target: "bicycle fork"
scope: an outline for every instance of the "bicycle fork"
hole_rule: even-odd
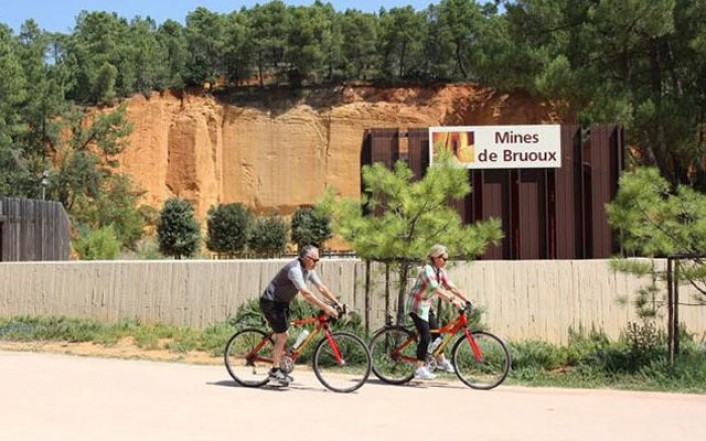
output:
[[[335,340],[330,332],[326,332],[326,338],[331,348],[332,348],[333,354],[339,366],[344,366],[346,363],[337,344]]]
[[[473,337],[471,332],[466,328],[465,327],[464,332],[464,333],[471,347],[475,357],[476,361],[481,362],[483,357],[482,358],[482,353],[476,341]]]

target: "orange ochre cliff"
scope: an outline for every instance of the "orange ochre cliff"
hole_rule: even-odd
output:
[[[118,156],[121,171],[131,175],[135,184],[146,192],[142,202],[159,209],[167,198],[177,196],[191,201],[199,219],[204,220],[209,207],[222,203],[242,203],[260,214],[274,211],[282,215],[290,215],[298,206],[315,204],[330,184],[340,196],[357,198],[361,193],[360,156],[365,128],[412,128],[451,125],[489,125],[558,123],[558,118],[551,105],[538,101],[523,93],[504,94],[469,84],[416,87],[384,87],[360,85],[345,85],[306,91],[293,98],[291,90],[285,98],[270,91],[251,91],[245,99],[224,94],[213,96],[201,93],[156,93],[148,98],[141,95],[128,99],[128,117],[134,126],[127,149]]]

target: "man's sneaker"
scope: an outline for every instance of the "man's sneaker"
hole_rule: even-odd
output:
[[[437,369],[438,369],[444,372],[451,373],[455,373],[455,371],[454,366],[446,359],[444,359],[440,361],[437,361]]]
[[[268,379],[270,384],[277,384],[283,386],[289,386],[289,380],[284,372],[280,369],[273,368],[269,371],[268,375]]]
[[[432,379],[437,378],[435,377],[437,376],[430,372],[426,366],[420,366],[415,372],[414,377],[418,379]]]

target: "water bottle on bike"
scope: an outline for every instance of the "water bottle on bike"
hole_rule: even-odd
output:
[[[296,350],[303,342],[309,334],[309,331],[305,328],[298,336],[292,348],[292,350]]]

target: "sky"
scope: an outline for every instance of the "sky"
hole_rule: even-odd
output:
[[[138,15],[144,18],[148,16],[155,20],[158,25],[170,18],[183,24],[188,13],[202,6],[213,12],[224,13],[240,10],[243,6],[250,10],[256,3],[265,4],[269,0],[107,0],[0,0],[0,23],[10,26],[16,35],[25,19],[33,18],[42,29],[51,32],[71,33],[76,21],[76,17],[82,10],[115,12],[118,16],[129,20]],[[383,6],[387,9],[403,6],[411,6],[416,10],[425,10],[429,4],[439,4],[437,0],[323,0],[332,4],[337,12],[343,12],[348,9],[355,9],[367,12],[377,12]],[[311,5],[315,0],[284,0],[287,5]]]

